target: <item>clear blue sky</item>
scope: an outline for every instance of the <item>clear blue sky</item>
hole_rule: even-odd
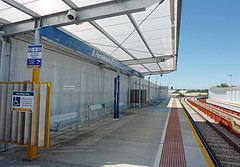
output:
[[[174,86],[174,88],[207,88],[218,84],[224,82],[230,83],[230,77],[226,76],[229,74],[233,74],[233,85],[240,85],[240,0],[183,0],[181,29],[180,40],[180,46],[177,72],[175,72],[162,76],[162,85]],[[156,80],[156,76],[152,76],[152,81]],[[157,78],[159,84],[160,77]]]

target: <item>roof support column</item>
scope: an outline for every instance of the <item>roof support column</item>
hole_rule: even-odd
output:
[[[157,99],[157,95],[158,97],[157,92],[157,81],[156,79],[155,92],[155,102]]]
[[[114,120],[118,120],[119,118],[119,111],[120,95],[120,74],[118,73],[119,74],[115,77],[114,78]]]
[[[38,147],[34,145],[29,145],[28,156],[29,160],[30,160],[34,159],[38,157]],[[38,86],[34,88],[35,95],[34,99],[35,97],[36,102],[34,106],[34,110],[36,110],[35,113],[39,112],[39,107],[40,103],[39,105],[40,93],[40,87]],[[40,81],[40,68],[34,68],[32,71],[32,82],[35,83],[39,83]],[[41,38],[39,29],[36,29],[35,32],[35,39],[34,44],[40,44],[41,42]],[[33,120],[33,124],[35,124],[38,122],[34,122]],[[34,130],[33,128],[32,133]]]
[[[130,76],[128,76],[128,102],[127,107],[130,108],[131,106],[131,87]]]
[[[139,95],[138,99],[139,97],[138,102],[139,103],[138,106],[140,109],[141,107],[141,78],[139,78]]]
[[[119,112],[120,96],[120,74],[118,71],[117,80],[117,116],[116,114],[117,118],[118,120],[120,118],[119,115],[120,115]]]
[[[148,104],[150,104],[150,75],[148,78]]]
[[[40,68],[34,68],[32,74],[32,81],[35,82],[40,82]],[[40,30],[38,29],[36,29],[35,32],[35,39],[34,44],[40,44],[41,42]]]

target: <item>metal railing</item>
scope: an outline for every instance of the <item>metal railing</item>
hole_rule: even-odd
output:
[[[90,124],[92,121],[97,119],[109,113],[110,105],[106,103],[102,104],[98,104],[92,105],[88,105],[87,118],[87,123],[89,127],[90,125]]]

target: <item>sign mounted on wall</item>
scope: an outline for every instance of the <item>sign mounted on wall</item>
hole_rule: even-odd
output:
[[[27,68],[41,68],[42,64],[42,56],[43,46],[39,44],[35,45],[28,45],[27,50]]]
[[[13,91],[12,94],[12,107],[13,111],[20,111],[24,112],[29,111],[33,111],[34,103],[34,92],[28,91]]]

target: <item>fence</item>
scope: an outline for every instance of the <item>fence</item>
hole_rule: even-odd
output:
[[[30,82],[0,82],[0,142],[5,143],[15,144],[27,146],[31,145],[39,147],[49,147],[50,125],[51,96],[52,87],[50,82],[36,82],[38,83]],[[31,106],[32,103],[32,109],[21,108],[21,106]]]

